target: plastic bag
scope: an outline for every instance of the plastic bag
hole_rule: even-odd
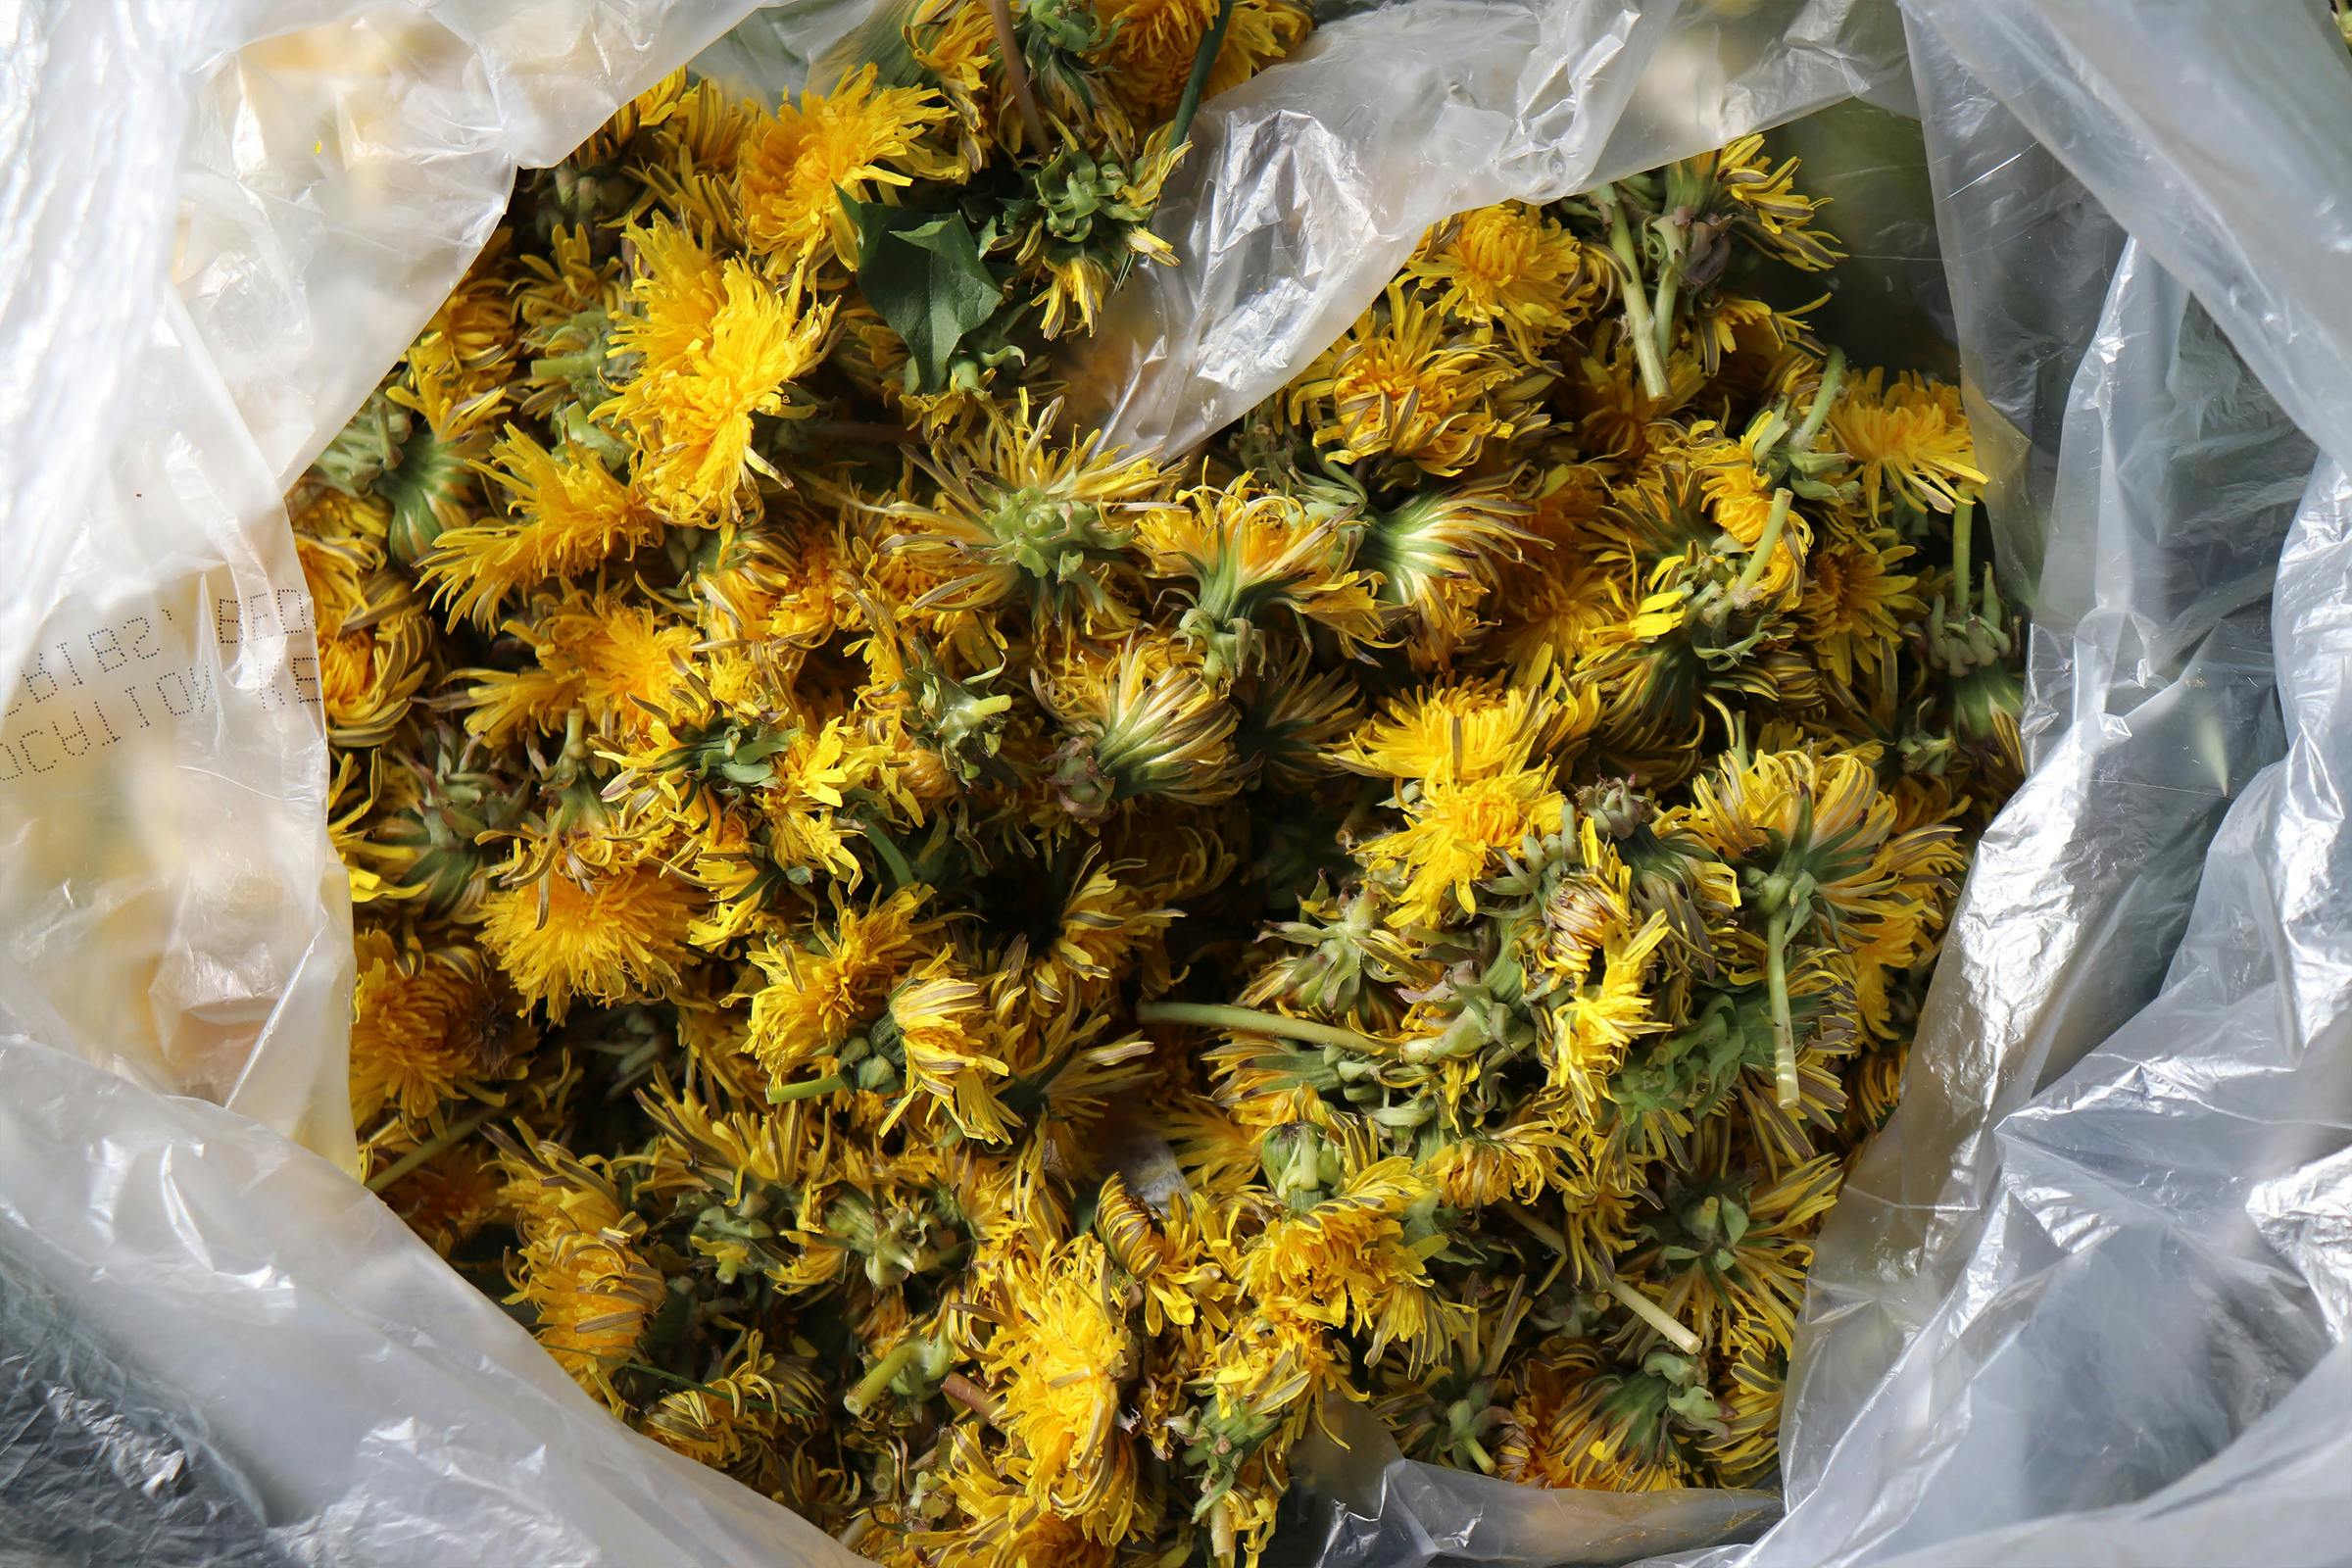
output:
[[[1074,374],[1126,440],[1181,446],[1275,387],[1354,317],[1431,220],[1503,195],[1551,196],[1854,96],[1922,115],[1951,318],[1995,484],[1992,513],[2011,588],[2034,590],[2027,786],[1984,842],[1892,1130],[1873,1145],[1822,1242],[1784,1429],[1789,1514],[1755,1545],[1703,1547],[1707,1563],[2329,1560],[2345,1536],[2342,1326],[2352,1308],[2352,1166],[2341,1152],[2352,912],[2333,760],[2352,751],[2340,605],[2352,575],[2352,308],[2328,287],[2352,240],[2352,69],[2313,7],[2175,0],[1402,0],[1332,22],[1298,58],[1210,104],[1171,229],[1186,263],[1146,272]],[[277,1135],[348,1158],[341,1063],[349,926],[324,831],[323,748],[306,703],[307,615],[277,495],[422,321],[494,223],[514,162],[554,160],[630,91],[707,44],[746,7],[582,0],[363,10],[326,0],[194,7],[120,0],[24,15],[0,93],[0,343],[28,373],[0,384],[0,540],[15,570],[0,636],[0,1251],[141,1387],[174,1389],[208,1419],[172,1427],[243,1478],[271,1548],[312,1561],[829,1561],[845,1555],[784,1510],[624,1431],[355,1184]],[[1773,1506],[1756,1494],[1544,1494],[1383,1458],[1378,1433],[1317,1454],[1291,1560],[1390,1565],[1618,1559],[1756,1534]],[[721,71],[802,72],[843,36],[835,6],[784,9],[784,47],[730,47]],[[1918,234],[1886,227],[1915,275]]]

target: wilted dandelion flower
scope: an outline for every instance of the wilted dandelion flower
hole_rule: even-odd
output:
[[[984,1352],[991,1383],[998,1389],[1004,1428],[1027,1451],[1030,1495],[1037,1504],[1075,1521],[1094,1540],[1121,1540],[1134,1507],[1135,1456],[1131,1442],[1117,1430],[1123,1385],[1137,1370],[1132,1334],[1112,1288],[1107,1253],[1095,1238],[1083,1235],[1054,1249],[1006,1282],[1006,1309]]]
[[[423,577],[457,615],[487,627],[517,591],[554,578],[575,577],[661,537],[662,523],[636,502],[626,485],[580,447],[569,446],[559,456],[512,425],[494,451],[493,478],[511,492],[514,521],[473,523],[444,530],[418,564]]]
[[[1311,421],[1314,442],[1336,463],[1350,464],[1383,454],[1409,462],[1434,474],[1450,477],[1477,461],[1489,442],[1519,436],[1546,422],[1537,396],[1552,378],[1549,371],[1526,368],[1484,336],[1446,332],[1441,312],[1393,284],[1384,300],[1318,360],[1287,395],[1292,418]]]
[[[559,1146],[545,1143],[507,1153],[508,1194],[524,1246],[509,1266],[514,1293],[509,1299],[532,1308],[536,1339],[578,1383],[616,1407],[623,1402],[611,1382],[612,1372],[633,1353],[663,1295],[662,1276],[636,1250],[644,1228],[642,1219],[624,1209],[608,1175],[568,1155]]]
[[[499,959],[525,1004],[543,1004],[552,1020],[562,1021],[576,999],[609,1005],[662,995],[677,978],[678,966],[690,958],[685,937],[695,912],[694,889],[657,863],[638,863],[580,881],[560,868],[551,868],[533,880],[492,893],[484,902],[483,941]]]
[[[359,968],[351,1040],[351,1096],[354,1118],[366,1123],[387,1107],[414,1121],[430,1116],[486,1063],[485,1044],[492,1027],[489,992],[480,979],[432,955],[403,951],[397,940],[382,930],[362,928],[355,936]]]
[[[940,585],[916,601],[916,609],[987,610],[1026,600],[1040,617],[1123,626],[1133,614],[1114,585],[1134,571],[1126,555],[1136,527],[1155,507],[1168,505],[1168,487],[1155,464],[1106,449],[1100,437],[1063,445],[1050,436],[1059,409],[1052,404],[1033,412],[1024,392],[1009,413],[996,414],[970,442],[949,447],[925,461],[939,487],[930,501],[900,501],[881,509],[906,531],[890,545],[926,568]]]
[[[1114,100],[1128,116],[1148,122],[1167,115],[1176,105],[1202,41],[1219,9],[1216,0],[1103,0],[1099,12],[1105,35],[1094,58],[1105,73]],[[1236,0],[1226,35],[1205,87],[1209,97],[1241,83],[1262,66],[1287,54],[1306,32],[1310,22],[1304,10],[1281,0]]]
[[[1884,497],[1892,497],[1918,509],[1950,512],[1963,494],[1984,484],[1957,389],[1905,372],[1888,381],[1881,370],[1848,379],[1830,415],[1830,429],[1857,466],[1872,516],[1878,515]]]
[[[1519,202],[1506,202],[1466,213],[1431,228],[1403,274],[1435,292],[1440,308],[1466,324],[1495,327],[1509,335],[1522,354],[1532,356],[1536,347],[1580,323],[1590,314],[1606,274],[1587,266],[1582,243],[1563,226],[1538,209]]]

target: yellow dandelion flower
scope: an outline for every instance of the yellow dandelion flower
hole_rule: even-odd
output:
[[[1364,721],[1363,701],[1355,680],[1347,670],[1312,670],[1311,651],[1301,649],[1287,662],[1273,666],[1236,692],[1242,717],[1235,734],[1236,745],[1263,784],[1294,790],[1306,788],[1335,770],[1334,752]]]
[[[968,1565],[972,1568],[1113,1568],[1124,1556],[1120,1543],[1099,1539],[1087,1520],[1038,1505],[1030,1489],[1028,1468],[1018,1455],[988,1451],[969,1426],[949,1428],[944,1437],[943,1491],[954,1503],[935,1518],[919,1515],[903,1535],[862,1541],[858,1549],[878,1556],[887,1568],[929,1568],[935,1564]]]
[[[319,630],[318,655],[318,686],[329,738],[335,746],[354,749],[380,745],[398,729],[430,670],[431,630],[417,611],[407,609],[351,629]]]
[[[1838,948],[1862,960],[1905,967],[1926,948],[1949,892],[1948,878],[1966,862],[1948,823],[1895,833],[1896,802],[1880,788],[1872,761],[1847,751],[1821,758],[1803,750],[1729,758],[1718,775],[1692,781],[1692,805],[1661,816],[1660,833],[1684,830],[1740,870],[1744,913],[1764,923],[1764,932],[1742,931],[1742,940],[1759,948],[1772,1009],[1778,1108],[1793,1115],[1807,1096],[1790,1001],[1797,984],[1788,961],[1794,942],[1819,918],[1837,935]]]
[[[1676,461],[1687,463],[1696,476],[1716,526],[1746,548],[1755,549],[1765,533],[1780,481],[1760,470],[1758,455],[1785,433],[1785,421],[1769,412],[1755,419],[1738,441],[1721,436],[1707,423],[1694,427],[1688,449],[1674,453]]]
[[[306,540],[359,546],[367,553],[359,559],[367,570],[380,564],[391,519],[387,507],[370,496],[354,496],[333,489],[319,489],[296,510],[291,520],[299,541]]]
[[[1561,1152],[1568,1140],[1535,1097],[1502,1127],[1447,1139],[1422,1162],[1447,1204],[1468,1210],[1515,1200],[1525,1201],[1561,1183]]]
[[[822,869],[855,884],[860,869],[849,844],[857,832],[843,825],[844,793],[865,769],[862,758],[850,755],[855,730],[846,720],[833,719],[816,728],[800,727],[787,747],[769,761],[773,778],[760,793],[760,803],[772,831],[771,851],[778,864]]]
[[[1203,1228],[1207,1200],[1197,1195],[1177,1195],[1166,1200],[1163,1215],[1135,1197],[1122,1175],[1115,1172],[1105,1178],[1099,1191],[1094,1229],[1115,1266],[1142,1288],[1147,1333],[1157,1335],[1170,1325],[1186,1328],[1207,1313],[1212,1324],[1223,1315],[1224,1276],[1207,1257]]]
[[[929,972],[903,985],[891,996],[885,1015],[883,1043],[893,1036],[904,1062],[908,1094],[885,1121],[885,1131],[922,1095],[936,1102],[962,1135],[990,1143],[1008,1142],[1015,1124],[997,1095],[992,1080],[1002,1080],[1010,1072],[1006,1062],[993,1054],[986,997],[981,987],[944,964],[935,964]]]
[[[1513,495],[1517,475],[1500,475],[1420,492],[1390,508],[1366,508],[1353,564],[1378,578],[1377,598],[1405,629],[1405,644],[1417,669],[1446,665],[1485,623],[1479,612],[1505,572],[1501,563],[1523,560],[1521,547],[1530,537],[1522,523],[1533,510]]]
[[[567,442],[559,457],[512,425],[494,452],[493,477],[511,493],[510,506],[516,521],[475,523],[444,530],[418,564],[422,578],[454,615],[487,628],[517,591],[554,578],[572,578],[660,539],[662,522],[638,504],[627,487],[583,448]]]
[[[726,1363],[726,1369],[696,1387],[666,1393],[646,1412],[640,1428],[648,1437],[699,1462],[724,1469],[760,1450],[792,1413],[822,1409],[824,1397],[819,1386],[805,1364],[787,1364],[767,1350],[760,1335],[754,1331]]]
[[[1712,1345],[1751,1337],[1784,1347],[1790,1343],[1812,1254],[1811,1233],[1835,1200],[1844,1174],[1839,1156],[1825,1154],[1809,1159],[1772,1180],[1736,1175],[1696,1176],[1666,1186],[1644,1215],[1639,1245],[1622,1266],[1662,1285],[1660,1304],[1669,1315]]]
[[[1363,724],[1333,757],[1341,766],[1365,775],[1432,786],[1486,779],[1518,772],[1559,745],[1575,722],[1552,690],[1497,679],[1436,685],[1385,701],[1378,713]]]
[[[350,1050],[350,1087],[354,1120],[368,1122],[388,1106],[413,1122],[429,1117],[486,1063],[485,1048],[491,1029],[489,992],[479,981],[432,955],[404,950],[393,937],[379,929],[362,928],[355,937],[358,970]]]
[[[503,630],[520,639],[532,654],[531,662],[516,670],[477,669],[458,672],[452,679],[466,680],[466,732],[502,745],[526,732],[562,734],[574,708],[582,709],[601,733],[618,739],[638,740],[649,736],[654,720],[646,706],[666,711],[670,695],[682,679],[679,666],[696,643],[693,627],[663,618],[655,609],[612,593],[571,593],[541,606],[532,620],[508,622]]]
[[[1661,1351],[1631,1371],[1616,1364],[1594,1347],[1578,1341],[1541,1354],[1525,1371],[1526,1390],[1512,1406],[1512,1421],[1498,1454],[1498,1473],[1506,1480],[1551,1488],[1645,1492],[1689,1486],[1700,1479],[1700,1445],[1713,1434],[1717,1407],[1698,1378],[1697,1362]]]
[[[1790,157],[1775,167],[1764,152],[1765,138],[1761,133],[1739,137],[1721,148],[1677,166],[1677,171],[1690,170],[1710,183],[1729,202],[1738,229],[1758,248],[1800,270],[1823,271],[1844,256],[1834,238],[1811,227],[1823,200],[1803,196],[1792,189],[1798,160]]]
[[[1836,538],[1808,553],[1804,585],[1799,605],[1808,637],[1824,667],[1842,686],[1853,687],[1859,678],[1872,677],[1897,655],[1905,624],[1926,609],[1914,591],[1918,577],[1894,569],[1913,553],[1888,531],[1880,530],[1850,539]]]
[[[1132,1442],[1117,1430],[1122,1386],[1137,1370],[1138,1349],[1112,1282],[1107,1251],[1089,1234],[1061,1244],[1006,1282],[1004,1313],[985,1351],[985,1368],[998,1395],[1004,1429],[1026,1451],[1030,1469],[1028,1492],[1038,1505],[1080,1522],[1091,1538],[1110,1543],[1123,1539],[1135,1509],[1136,1458]]]
[[[457,404],[499,390],[507,380],[514,352],[514,306],[507,264],[512,232],[502,227],[497,231],[405,355],[409,376],[418,391],[431,386]]]
[[[1533,357],[1539,345],[1577,326],[1591,316],[1604,287],[1605,269],[1588,265],[1581,242],[1561,224],[1525,203],[1507,202],[1463,214],[1429,230],[1403,274],[1436,293],[1439,308],[1465,324],[1495,327],[1505,332],[1522,355]]]
[[[1571,1092],[1582,1114],[1592,1116],[1633,1042],[1663,1027],[1655,1012],[1657,1004],[1650,974],[1671,928],[1662,913],[1635,929],[1613,921],[1598,944],[1601,973],[1588,981],[1582,979],[1551,1000],[1549,1032],[1543,1053],[1552,1083]]]
[[[636,1250],[644,1229],[641,1217],[625,1212],[608,1176],[544,1141],[530,1152],[511,1148],[504,1160],[510,1177],[505,1196],[514,1210],[523,1245],[511,1263],[512,1302],[531,1306],[538,1343],[579,1383],[617,1410],[623,1402],[610,1381],[612,1372],[633,1355],[653,1313],[665,1297],[662,1276]]]
[[[1851,927],[1848,939],[1858,950],[1906,959],[1934,907],[1926,894],[1963,863],[1948,823],[1895,833],[1895,800],[1881,789],[1871,762],[1849,751],[1819,757],[1808,751],[1792,751],[1729,759],[1719,773],[1692,781],[1690,807],[1668,812],[1660,819],[1660,834],[1684,831],[1743,871],[1743,881],[1805,879],[1803,895]]]
[[[1451,476],[1476,462],[1489,441],[1509,441],[1546,423],[1538,396],[1553,377],[1547,370],[1531,369],[1482,336],[1448,336],[1440,312],[1392,283],[1384,307],[1377,307],[1312,365],[1287,395],[1292,419],[1313,416],[1313,441],[1340,465],[1385,454],[1413,463],[1431,473]]]
[[[1565,390],[1580,413],[1578,427],[1586,453],[1592,458],[1639,462],[1648,453],[1653,426],[1696,398],[1708,384],[1709,376],[1696,357],[1679,349],[1666,358],[1668,391],[1654,398],[1644,389],[1631,343],[1615,325],[1606,325],[1592,332],[1588,353],[1567,358],[1563,367]]]
[[[736,188],[745,242],[786,268],[837,259],[854,266],[857,258],[856,230],[840,200],[874,201],[918,179],[960,180],[965,170],[957,159],[927,144],[926,131],[955,118],[953,110],[934,93],[922,87],[877,87],[878,68],[870,65],[843,78],[830,95],[808,93],[797,107],[788,101],[744,136],[738,154]]]
[[[1889,382],[1880,369],[1846,381],[1828,420],[1838,444],[1856,463],[1872,516],[1877,516],[1884,497],[1891,496],[1917,508],[1947,512],[1986,481],[1976,464],[1976,450],[1957,388],[1904,372]]]
[[[752,445],[754,415],[800,416],[811,411],[787,400],[783,389],[818,365],[830,332],[833,307],[808,302],[803,274],[796,271],[778,285],[738,260],[716,261],[685,231],[660,220],[649,227],[630,230],[644,270],[631,286],[636,308],[613,332],[612,354],[635,357],[636,370],[597,415],[628,430],[639,453],[633,483],[659,514],[689,523],[735,511],[748,470],[766,466]]]
[[[966,169],[977,172],[989,155],[983,141],[1001,129],[1001,122],[1012,107],[1008,95],[994,90],[996,37],[986,6],[959,0],[920,0],[905,30],[910,55],[929,75],[956,116],[959,134],[958,155]]]
[[[355,750],[379,745],[399,727],[430,670],[430,633],[403,577],[384,569],[381,544],[364,534],[338,533],[328,536],[296,538],[298,558],[316,611],[318,689],[330,738],[336,746]]]
[[[1147,122],[1166,118],[1176,107],[1200,47],[1218,10],[1217,0],[1103,0],[1097,10],[1106,35],[1092,60],[1106,74],[1113,101],[1137,121]],[[1283,0],[1238,0],[1205,88],[1206,96],[1228,90],[1294,49],[1312,26],[1307,11]]]
[[[484,901],[482,938],[513,981],[524,1004],[544,1004],[552,1021],[562,1022],[575,999],[609,1005],[660,996],[678,980],[678,966],[690,957],[686,937],[698,906],[691,885],[656,864],[637,864],[579,882],[564,870],[550,869],[529,884],[496,890]]]
[[[1442,923],[1455,913],[1476,914],[1475,885],[1493,870],[1498,857],[1529,839],[1558,831],[1566,805],[1546,768],[1530,768],[1409,788],[1402,801],[1407,826],[1365,843],[1359,855],[1368,868],[1402,873],[1395,916],[1402,922]]]
[[[1130,875],[1143,868],[1138,861],[1106,860],[1091,848],[1068,878],[1051,937],[1038,945],[1023,980],[1037,1002],[1054,1008],[1097,1005],[1135,966],[1140,956],[1159,953],[1165,933],[1180,911],[1163,906]],[[1164,954],[1159,964],[1164,980]]]
[[[934,927],[917,918],[925,894],[909,887],[867,908],[839,907],[830,926],[820,925],[801,940],[776,939],[753,950],[751,957],[766,981],[748,996],[751,1005],[743,1047],[780,1082],[801,1065],[836,1048],[877,1007],[893,984],[918,957]]]
[[[1213,679],[1253,665],[1265,651],[1258,633],[1285,612],[1296,621],[1311,621],[1332,631],[1343,656],[1379,637],[1386,616],[1361,573],[1348,569],[1342,533],[1335,520],[1314,521],[1296,498],[1258,492],[1248,474],[1227,486],[1200,486],[1187,493],[1184,506],[1150,513],[1136,535],[1155,577],[1188,580],[1191,605],[1178,623],[1179,634],[1205,647],[1205,668]]]
[[[1408,1210],[1435,1200],[1436,1190],[1429,1176],[1400,1156],[1370,1163],[1329,1197],[1302,1211],[1283,1214],[1246,1245],[1240,1259],[1241,1282],[1252,1298],[1301,1318],[1348,1326],[1371,1336],[1370,1356],[1376,1361],[1392,1343],[1403,1348],[1410,1365],[1423,1366],[1454,1329],[1462,1309],[1437,1296],[1426,1269],[1425,1256],[1438,1249],[1407,1241],[1403,1220]]]
[[[496,1157],[484,1154],[476,1146],[462,1145],[442,1152],[387,1188],[382,1196],[413,1231],[444,1257],[478,1234],[505,1208],[505,1171]]]
[[[1237,795],[1245,781],[1243,763],[1232,743],[1239,714],[1196,669],[1167,662],[1166,654],[1148,643],[1134,643],[1057,695],[1056,717],[1069,737],[1054,754],[1050,782],[1060,809],[1081,820],[1094,821],[1123,803],[1147,796],[1180,804],[1207,804]]]
[[[993,411],[985,426],[968,440],[917,458],[939,486],[930,501],[897,501],[877,510],[905,530],[886,546],[938,584],[913,599],[913,608],[985,611],[1026,599],[1036,614],[1117,627],[1129,622],[1133,612],[1116,589],[1133,572],[1126,554],[1139,524],[1169,504],[1169,485],[1155,463],[1106,448],[1099,435],[1066,445],[1052,438],[1059,402],[1033,409],[1025,390],[1006,411]]]
[[[1592,543],[1581,540],[1556,545],[1520,570],[1506,573],[1494,602],[1495,628],[1485,647],[1526,679],[1549,668],[1575,668],[1601,640],[1602,633],[1631,619],[1632,608]]]

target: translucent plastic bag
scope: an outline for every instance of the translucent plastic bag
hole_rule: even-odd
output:
[[[2352,896],[2335,760],[2352,758],[2342,613],[2352,576],[2352,303],[2331,286],[2352,244],[2352,69],[2314,6],[2198,0],[1397,0],[1330,22],[1301,56],[1210,104],[1168,228],[1186,263],[1146,272],[1072,374],[1124,440],[1174,450],[1270,391],[1355,317],[1430,220],[1501,196],[1549,197],[1855,96],[1922,117],[1949,314],[1990,466],[2003,570],[2033,598],[2028,785],[1984,841],[1891,1130],[1872,1146],[1822,1242],[1784,1429],[1788,1515],[1758,1494],[1544,1494],[1389,1459],[1376,1431],[1314,1453],[1291,1560],[1337,1565],[1607,1560],[1696,1547],[1708,1563],[2333,1560],[2347,1535],[2344,1322],[2352,1307],[2351,1068]],[[307,610],[277,496],[426,317],[495,222],[514,164],[555,160],[615,104],[738,21],[744,1],[91,3],[9,13],[0,108],[0,1266],[63,1320],[103,1396],[141,1412],[121,1466],[200,1454],[271,1551],[301,1562],[816,1562],[847,1556],[780,1508],[626,1432],[333,1163],[351,1156],[342,1069],[349,919],[329,846]],[[711,62],[730,78],[791,81],[849,32],[839,0],[802,0]],[[1880,246],[1917,274],[1914,238],[1889,225]],[[32,1467],[0,1437],[0,1489]]]

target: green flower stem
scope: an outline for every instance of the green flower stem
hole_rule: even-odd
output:
[[[1388,1054],[1390,1048],[1379,1040],[1356,1031],[1268,1011],[1230,1005],[1157,1002],[1139,1004],[1134,1011],[1140,1022],[1189,1023],[1214,1028],[1294,1039],[1373,1054]]]
[[[848,1087],[848,1079],[839,1072],[788,1085],[772,1085],[766,1093],[770,1103],[782,1103],[816,1098]]]
[[[1772,509],[1756,545],[1752,551],[1735,586],[1737,592],[1744,593],[1752,590],[1760,580],[1783,535],[1793,497],[1791,489],[1782,488],[1775,492]]]
[[[532,363],[533,371],[544,377],[559,378],[567,381],[586,375],[601,373],[605,364],[605,356],[592,350],[534,359]]]
[[[1173,148],[1184,145],[1223,43],[1237,0],[1219,0],[1218,10],[1199,48],[1170,124],[1168,147]]]
[[[1661,237],[1665,253],[1651,310],[1658,353],[1661,361],[1671,352],[1675,305],[1687,255],[1687,230],[1671,217],[1656,220],[1652,227]]]
[[[1774,1034],[1776,1098],[1781,1109],[1795,1110],[1801,1102],[1796,1047],[1788,994],[1787,962],[1789,911],[1784,908],[1772,916],[1768,926],[1766,974]]]
[[[1974,498],[1961,499],[1955,507],[1952,523],[1953,563],[1954,623],[1964,622],[1970,613],[1971,594],[1971,552]]]
[[[902,1341],[875,1363],[844,1398],[844,1406],[854,1416],[862,1416],[884,1393],[892,1382],[914,1360],[920,1349],[919,1340],[910,1337]]]
[[[1678,1348],[1684,1354],[1695,1354],[1702,1348],[1699,1337],[1668,1315],[1657,1303],[1619,1278],[1612,1278],[1607,1286],[1607,1294]]]
[[[1820,382],[1803,422],[1791,436],[1788,449],[1791,454],[1801,455],[1810,452],[1833,408],[1847,367],[1842,348],[1833,346],[1829,351]]]
[[[458,1121],[368,1179],[366,1184],[370,1191],[380,1194],[396,1182],[470,1135],[499,1112],[499,1106],[487,1106]]]
[[[998,51],[1009,85],[1017,102],[1025,128],[1038,151],[1042,156],[1048,149],[1047,132],[1029,80],[1024,54],[1020,46],[1007,0],[985,0]]]
[[[1611,184],[1597,187],[1592,198],[1609,212],[1610,249],[1622,272],[1622,289],[1629,327],[1645,394],[1653,400],[1666,398],[1669,387],[1653,316],[1643,291],[1640,258],[1627,220],[1623,201]]]
[[[1495,1461],[1473,1434],[1463,1434],[1460,1440],[1465,1449],[1485,1474],[1494,1475],[1496,1469]]]

